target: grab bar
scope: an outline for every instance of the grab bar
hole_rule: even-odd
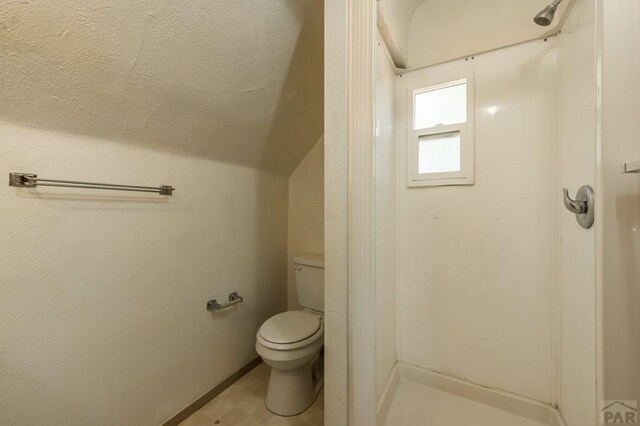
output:
[[[98,189],[107,190],[129,191],[140,192],[157,193],[161,195],[171,195],[175,189],[171,186],[167,185],[161,185],[157,187],[130,185],[115,184],[62,180],[38,178],[36,174],[11,172],[9,178],[9,185],[15,187],[34,188],[38,186],[63,187],[72,188]]]
[[[207,302],[206,309],[208,311],[218,311],[223,310],[240,303],[244,301],[243,297],[239,296],[237,292],[232,292],[228,298],[228,303],[219,304],[216,298]]]

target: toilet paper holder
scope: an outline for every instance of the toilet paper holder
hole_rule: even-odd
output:
[[[228,297],[228,302],[221,304],[217,302],[217,299],[214,299],[207,302],[206,307],[206,311],[218,311],[223,310],[240,303],[243,302],[244,298],[240,296],[237,292],[232,292]]]

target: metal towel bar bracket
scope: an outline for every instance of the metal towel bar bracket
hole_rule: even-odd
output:
[[[208,301],[206,307],[207,311],[218,311],[223,310],[240,303],[244,301],[243,297],[239,296],[237,292],[234,292],[230,294],[229,293],[228,302],[223,304],[218,303],[216,299]]]
[[[131,185],[112,184],[89,182],[48,179],[38,178],[37,174],[11,172],[9,176],[9,185],[14,187],[33,188],[40,186],[64,187],[109,190],[128,191],[153,193],[157,193],[161,195],[171,195],[175,189],[171,186],[167,185],[162,185],[158,187]]]
[[[640,159],[639,161],[635,161],[626,163],[624,163],[623,168],[623,172],[626,173],[640,173]]]

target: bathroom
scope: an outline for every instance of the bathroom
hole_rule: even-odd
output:
[[[635,422],[640,391],[639,301],[640,151],[640,3],[634,0],[399,0],[283,0],[256,2],[221,0],[118,2],[103,0],[56,2],[4,0],[0,6],[0,166],[9,179],[0,191],[0,234],[5,242],[0,268],[0,425],[66,425],[531,426],[580,426]]]

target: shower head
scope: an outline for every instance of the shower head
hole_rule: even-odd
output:
[[[538,14],[534,18],[535,23],[541,26],[548,26],[552,23],[553,19],[558,7],[562,0],[555,0]]]

